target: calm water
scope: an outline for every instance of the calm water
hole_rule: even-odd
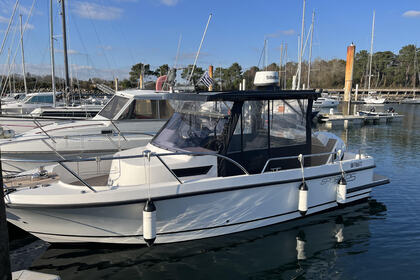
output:
[[[418,279],[420,263],[420,169],[420,105],[392,105],[396,110],[406,116],[401,123],[365,126],[355,129],[333,131],[347,142],[350,150],[356,151],[360,149],[375,157],[378,173],[389,176],[391,183],[374,189],[370,201],[340,210],[292,222],[232,235],[198,241],[167,245],[159,245],[151,248],[135,247],[48,248],[44,242],[37,241],[12,252],[14,266],[24,265],[23,256],[30,252],[34,255],[41,255],[32,262],[31,269],[42,272],[58,274],[64,279],[267,279]]]

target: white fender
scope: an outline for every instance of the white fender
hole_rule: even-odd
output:
[[[347,184],[347,183],[344,177],[342,176],[339,181],[337,187],[337,196],[336,200],[338,204],[345,204],[346,202]]]
[[[149,247],[153,244],[156,238],[156,208],[152,200],[148,199],[143,209],[143,237],[146,243]]]
[[[303,182],[299,187],[299,194],[298,209],[300,213],[302,216],[306,215],[308,208],[308,188],[305,182]]]

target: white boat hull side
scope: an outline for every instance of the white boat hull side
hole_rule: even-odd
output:
[[[259,180],[259,186],[242,186],[265,177],[266,175],[241,176],[242,188],[232,190],[190,195],[184,194],[155,200],[157,219],[157,237],[155,243],[169,243],[210,237],[248,230],[294,219],[301,217],[298,209],[298,189],[300,182],[269,183],[265,180]],[[69,206],[63,207],[33,207],[25,208],[11,205],[7,209],[8,221],[48,242],[92,242],[138,244],[144,244],[142,233],[142,211],[145,200],[118,205],[90,205],[86,207]],[[307,180],[308,188],[308,215],[336,207],[336,191],[337,181],[340,175],[330,176]],[[349,173],[347,200],[348,203],[369,197],[373,181],[373,167]],[[239,178],[222,178],[223,181],[230,180],[233,187]],[[318,169],[324,172],[333,169],[330,167]],[[178,188],[190,188],[184,184]],[[213,180],[211,184],[217,184],[217,180]],[[256,176],[254,180],[249,178]]]
[[[313,107],[316,108],[329,108],[336,107],[339,105],[339,101],[334,99],[326,98],[320,98],[314,102]]]

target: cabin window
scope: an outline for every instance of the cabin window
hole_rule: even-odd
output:
[[[270,112],[270,147],[273,148],[288,146],[306,144],[306,118],[305,109],[308,103],[301,100],[275,100],[271,101]]]
[[[51,96],[33,96],[25,103],[30,103],[34,104],[39,103],[53,103],[53,97]]]
[[[174,111],[174,110],[170,104],[167,100],[160,100],[159,102],[159,106],[160,118],[163,119],[169,119],[172,115]]]
[[[229,144],[228,153],[234,152],[258,150],[272,148],[276,148],[306,144],[306,112],[307,102],[300,100],[271,100],[269,101],[250,101],[244,102],[241,115],[238,120],[236,127]]]
[[[134,108],[133,113],[131,117],[133,119],[158,119],[159,117],[158,102],[157,100],[135,100],[134,103]]]
[[[105,106],[98,114],[99,115],[108,119],[113,119],[121,110],[128,101],[130,99],[125,97],[119,96],[114,96]]]
[[[268,101],[247,101],[243,103],[242,112],[242,122],[243,138],[243,150],[246,151],[250,150],[267,149],[269,144],[268,141]]]

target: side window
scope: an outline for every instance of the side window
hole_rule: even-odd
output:
[[[134,102],[135,104],[134,100],[124,111],[120,116],[118,119],[121,120],[131,119],[132,114],[134,107]]]
[[[159,117],[158,105],[157,100],[136,100],[133,114],[133,118],[136,119],[158,119]]]
[[[306,116],[305,109],[307,105],[298,100],[279,100],[277,101],[272,101],[272,107],[273,109],[271,113],[270,124],[270,146],[273,148],[295,145],[301,145],[306,143]]]
[[[174,110],[167,100],[160,100],[159,102],[159,106],[160,118],[163,119],[169,119],[172,115],[174,111]]]
[[[264,149],[268,149],[268,105],[267,101],[248,101],[244,102],[242,114],[243,136],[243,151],[251,150]]]

